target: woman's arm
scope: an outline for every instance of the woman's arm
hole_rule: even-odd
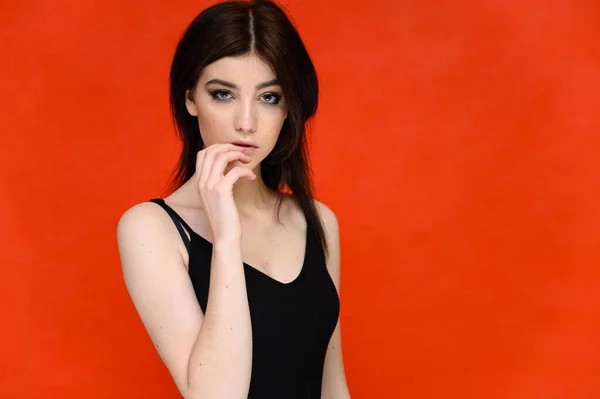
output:
[[[331,338],[329,344],[325,359],[322,386],[322,399],[349,399],[350,395],[346,380],[342,354],[340,322],[338,318],[338,322]],[[324,225],[326,238],[329,246],[329,255],[327,259],[327,267],[334,283],[339,295],[340,289],[340,256],[339,229],[337,219],[333,211],[323,204],[317,201],[315,201]]]
[[[163,209],[152,203],[143,203],[130,208],[120,219],[117,231],[118,244],[124,279],[133,302],[149,335],[183,397],[187,399],[210,398],[247,398],[251,374],[252,338],[250,319],[240,244],[236,242],[222,242],[214,244],[211,268],[210,287],[206,315],[202,314],[181,254],[182,241],[172,221]]]

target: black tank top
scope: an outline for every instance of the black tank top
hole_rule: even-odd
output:
[[[336,288],[326,267],[325,256],[311,223],[307,223],[305,256],[302,268],[297,278],[289,283],[283,283],[247,264],[243,263],[252,326],[253,342],[252,371],[248,399],[320,399],[324,361],[329,342],[338,320],[340,304]],[[206,312],[209,288],[212,245],[209,241],[194,232],[180,216],[160,198],[149,200],[160,205],[172,218],[189,252],[189,275],[202,311]],[[190,233],[191,241],[184,232],[184,227]]]

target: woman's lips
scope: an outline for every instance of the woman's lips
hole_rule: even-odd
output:
[[[240,145],[238,146],[242,147],[242,152],[245,154],[251,154],[255,149],[255,147],[247,145]]]

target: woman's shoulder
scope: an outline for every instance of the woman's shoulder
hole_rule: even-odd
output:
[[[336,214],[329,206],[313,197],[312,201],[318,216],[323,225],[326,235],[338,235],[338,222]],[[292,194],[286,193],[284,196],[284,206],[287,202],[287,211],[294,213],[297,219],[304,218],[304,213],[297,197]]]
[[[317,211],[320,218],[326,219],[329,221],[336,219],[336,215],[332,209],[324,203],[320,201],[313,197],[312,201]],[[283,197],[284,199],[284,203],[287,201],[297,211],[301,212],[301,206],[299,201],[297,197],[290,193],[284,193]]]
[[[316,209],[327,233],[330,231],[333,233],[337,232],[338,228],[338,222],[337,217],[333,210],[328,206],[324,203],[316,199],[313,200]]]
[[[119,219],[117,227],[117,243],[123,272],[131,275],[146,270],[166,267],[169,271],[182,266],[184,271],[187,269],[188,255],[187,249],[169,215],[159,204],[149,201],[144,201],[136,204],[127,209]]]
[[[149,243],[156,245],[160,244],[169,246],[174,244],[177,248],[176,237],[171,240],[164,240],[165,236],[169,237],[172,236],[172,221],[169,215],[159,204],[149,201],[144,201],[131,206],[121,215],[117,224],[117,240],[120,248],[127,250],[138,245]]]
[[[117,227],[119,229],[139,229],[157,227],[161,225],[162,214],[165,212],[160,205],[150,201],[144,201],[133,205],[126,209],[119,219]]]

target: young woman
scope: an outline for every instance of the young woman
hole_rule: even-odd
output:
[[[315,69],[297,32],[283,10],[271,1],[236,1],[217,4],[203,11],[191,22],[177,46],[170,72],[171,111],[183,145],[171,195],[135,205],[124,213],[118,224],[118,243],[125,282],[133,302],[157,350],[184,398],[219,398],[336,399],[349,398],[342,357],[339,319],[340,259],[338,226],[335,214],[312,196],[305,127],[317,110],[318,84]]]

